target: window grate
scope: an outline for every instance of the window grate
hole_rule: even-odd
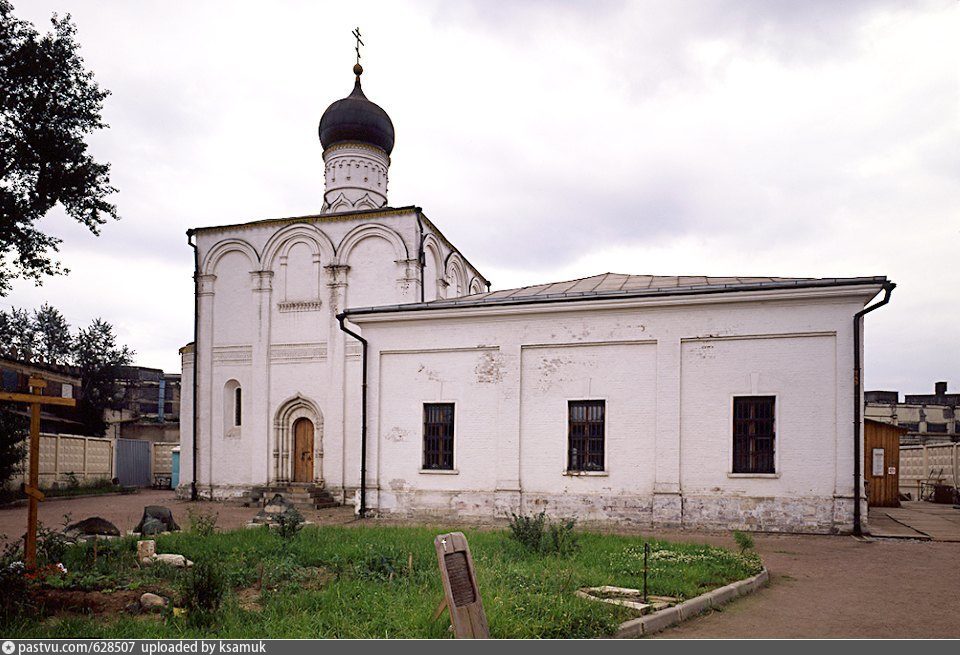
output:
[[[423,454],[423,470],[453,470],[454,422],[454,403],[426,403],[424,407]]]
[[[568,401],[568,454],[567,471],[604,471],[605,430],[605,400],[593,401]]]
[[[774,473],[775,429],[775,396],[757,396],[755,397],[734,397],[733,435],[734,441],[733,473]]]

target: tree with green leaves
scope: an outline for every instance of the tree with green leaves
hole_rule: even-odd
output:
[[[4,495],[3,490],[5,483],[22,470],[23,461],[26,455],[26,448],[25,441],[28,435],[28,420],[19,413],[15,413],[15,407],[14,403],[1,402],[0,407],[0,498]]]
[[[103,435],[106,428],[103,418],[103,410],[113,406],[120,401],[120,390],[117,380],[119,368],[130,364],[134,353],[126,346],[118,346],[112,325],[98,318],[92,322],[88,328],[79,330],[73,342],[73,364],[79,367],[81,372],[81,397],[80,410],[81,418],[90,434]]]
[[[32,312],[12,307],[9,312],[0,309],[0,353],[22,360],[74,366],[80,369],[81,384],[79,414],[89,435],[102,435],[106,427],[103,418],[103,411],[119,403],[121,389],[117,383],[118,369],[131,363],[134,352],[126,346],[118,345],[113,326],[100,318],[94,319],[87,328],[81,328],[72,334],[68,323],[59,310],[45,303],[40,309]]]
[[[60,311],[45,302],[39,310],[33,310],[33,334],[35,358],[47,363],[65,365],[70,363],[72,357],[73,339],[70,333],[70,326]]]
[[[29,362],[34,358],[35,340],[33,318],[28,310],[11,307],[9,312],[0,309],[0,354]]]
[[[0,0],[0,107],[0,296],[7,295],[14,279],[24,278],[40,284],[44,276],[68,273],[53,256],[59,249],[60,239],[42,232],[36,224],[58,203],[69,216],[96,234],[109,217],[118,218],[116,207],[107,200],[116,190],[109,182],[109,164],[96,161],[87,149],[86,136],[107,126],[101,116],[104,100],[110,92],[99,87],[80,56],[75,27],[69,14],[62,18],[52,16],[52,31],[41,35],[32,24],[13,15],[13,5],[7,0]]]
[[[0,309],[0,349],[0,353],[25,361],[43,362],[52,364],[69,365],[73,358],[73,338],[70,333],[70,326],[59,310],[46,303],[32,313],[12,306],[9,312]]]

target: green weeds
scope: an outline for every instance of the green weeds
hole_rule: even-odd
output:
[[[167,612],[147,618],[122,615],[30,617],[15,618],[4,633],[12,638],[101,637],[276,637],[409,637],[440,638],[448,636],[446,619],[429,620],[443,595],[432,538],[448,528],[371,526],[357,527],[304,527],[288,540],[268,529],[220,532],[204,536],[192,530],[157,537],[158,553],[181,553],[196,563],[192,569],[182,570],[160,565],[137,567],[134,539],[100,542],[94,554],[91,544],[69,547],[63,557],[69,573],[79,587],[109,589],[168,589],[184,612]],[[574,539],[577,546],[531,550],[506,531],[467,531],[480,589],[493,637],[550,637],[585,638],[609,635],[633,615],[628,609],[575,597],[579,587],[609,585],[639,588],[643,580],[643,538],[572,531],[572,526],[557,538],[544,526],[541,541]],[[708,546],[651,541],[649,593],[687,598],[759,572],[760,561],[754,552],[738,553]],[[219,597],[219,604],[198,599]]]

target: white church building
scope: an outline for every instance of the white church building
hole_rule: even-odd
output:
[[[866,305],[881,292],[886,303],[894,286],[883,277],[808,279],[602,274],[577,280],[497,291],[417,206],[390,207],[386,193],[395,130],[386,112],[363,95],[358,64],[354,91],[325,110],[319,125],[325,168],[324,202],[319,214],[194,229],[188,232],[196,260],[196,318],[194,342],[183,348],[180,496],[236,498],[254,491],[325,494],[365,515],[399,515],[430,518],[492,518],[532,511],[592,521],[671,526],[818,532],[856,531],[865,517],[860,471],[862,428],[862,319]]]

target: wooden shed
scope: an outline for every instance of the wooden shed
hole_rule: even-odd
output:
[[[899,507],[900,438],[909,431],[902,427],[865,418],[864,425],[864,461],[863,476],[869,507]]]

